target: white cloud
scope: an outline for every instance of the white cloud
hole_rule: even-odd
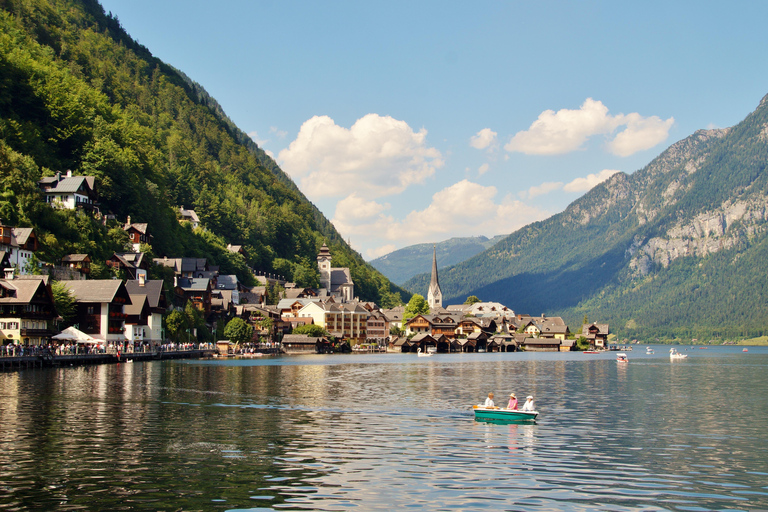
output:
[[[567,192],[585,192],[590,190],[595,186],[621,171],[608,169],[605,169],[596,174],[589,174],[589,176],[577,178],[562,187]]]
[[[339,126],[328,116],[315,116],[303,124],[296,139],[278,155],[279,164],[293,179],[299,181],[301,190],[311,198],[324,197],[345,197],[355,191],[361,197],[371,198],[400,193],[411,185],[422,183],[444,164],[439,150],[426,146],[426,129],[415,132],[406,123],[387,116],[368,114],[360,119],[349,129]]]
[[[496,201],[497,189],[493,186],[482,186],[465,179],[434,194],[430,202],[423,209],[410,211],[404,218],[396,219],[389,213],[390,205],[366,200],[354,194],[338,202],[332,222],[344,238],[351,238],[354,246],[366,246],[388,242],[385,246],[366,251],[366,255],[371,259],[390,251],[395,244],[400,247],[429,240],[437,241],[458,236],[496,235],[510,233],[529,223],[548,217],[551,213],[515,200],[509,195],[500,201]]]
[[[486,173],[489,169],[489,164],[487,163],[483,163],[478,169],[478,175],[481,176]]]
[[[644,118],[635,112],[626,116],[619,116],[627,128],[616,135],[616,136],[608,145],[609,150],[614,154],[621,156],[628,156],[643,150],[649,149],[666,140],[669,134],[669,131],[674,123],[674,118],[670,118],[665,121],[656,116]]]
[[[493,149],[495,146],[497,138],[497,133],[493,131],[489,128],[484,128],[475,135],[470,139],[470,146],[480,150],[489,148]]]
[[[663,121],[655,115],[644,119],[639,113],[608,115],[608,108],[599,101],[587,98],[578,110],[562,109],[558,111],[547,110],[541,113],[536,121],[532,123],[528,130],[517,132],[503,148],[510,152],[519,152],[527,154],[546,155],[562,154],[582,149],[587,140],[596,135],[610,135],[623,126],[627,127],[608,143],[609,152],[622,156],[627,156],[641,150],[648,149],[667,139],[669,130],[674,123],[674,118]]]

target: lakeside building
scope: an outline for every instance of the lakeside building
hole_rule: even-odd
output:
[[[52,329],[53,320],[58,316],[55,307],[49,276],[15,276],[10,271],[4,279],[0,280],[0,343],[5,345],[10,343],[28,345],[42,345],[47,343],[49,338],[55,333]]]
[[[132,306],[126,306],[126,337],[130,340],[136,342],[148,342],[154,347],[163,343],[164,334],[163,329],[163,315],[168,311],[168,306],[162,280],[148,280],[141,274],[138,279],[126,281],[125,287],[131,299]]]
[[[76,300],[76,320],[79,330],[102,342],[123,342],[127,339],[125,331],[125,320],[127,316],[124,310],[125,306],[131,304],[131,298],[122,280],[88,280],[60,281],[72,294]]]

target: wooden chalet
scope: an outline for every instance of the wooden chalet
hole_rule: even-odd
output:
[[[587,339],[592,347],[606,349],[608,344],[609,328],[609,324],[599,324],[594,323],[590,324],[586,324],[582,327],[582,331],[581,335]]]

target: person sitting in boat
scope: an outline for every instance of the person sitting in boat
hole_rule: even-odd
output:
[[[490,392],[487,397],[484,404],[484,407],[489,408],[496,408],[495,404],[493,400],[494,394],[493,392]]]
[[[522,408],[523,411],[535,411],[534,406],[533,397],[529,395],[527,398],[525,403]]]
[[[507,409],[513,410],[517,410],[518,408],[518,399],[517,401],[516,396],[514,393],[510,393],[510,398]]]

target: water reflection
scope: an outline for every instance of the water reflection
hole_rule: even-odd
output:
[[[738,509],[768,508],[764,464],[768,435],[761,426],[768,407],[767,354],[755,348],[746,355],[712,351],[672,366],[667,357],[632,356],[629,365],[617,365],[613,356],[502,354],[437,356],[420,360],[406,355],[295,358],[257,362],[159,362],[0,373],[0,507],[22,509],[199,509],[203,510],[268,509],[513,509],[579,510]],[[540,415],[536,423],[489,423],[475,421],[470,407],[489,392],[535,396]],[[732,393],[747,388],[751,394]]]

